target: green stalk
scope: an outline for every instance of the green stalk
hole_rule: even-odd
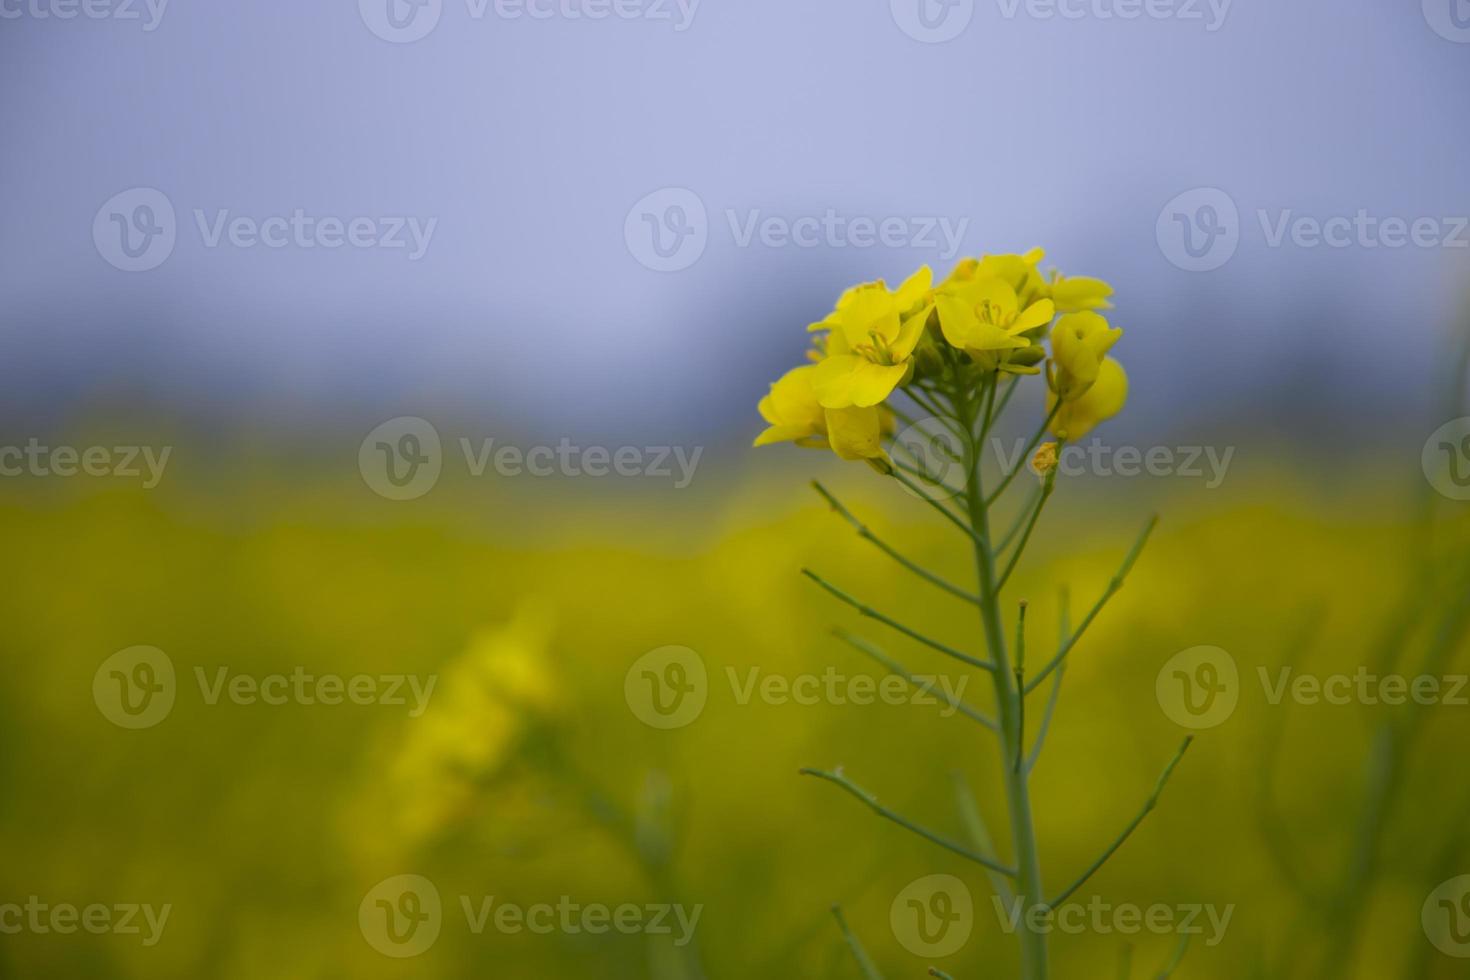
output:
[[[1048,975],[1046,935],[1027,928],[1027,910],[1045,903],[1026,767],[1011,764],[1024,751],[1020,726],[1024,693],[1015,683],[1008,662],[996,583],[995,558],[990,544],[987,505],[978,464],[966,480],[965,497],[973,535],[975,560],[977,568],[982,626],[995,670],[991,673],[999,709],[1001,755],[1016,870],[1014,894],[1021,904],[1020,933],[1022,980],[1046,980]],[[965,431],[974,434],[975,410],[966,402],[961,409]]]

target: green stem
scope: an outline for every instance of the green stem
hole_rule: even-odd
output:
[[[1003,769],[1016,872],[1014,893],[1024,910],[1045,903],[1026,769],[1012,764],[1022,753],[1020,725],[1023,693],[1009,670],[996,583],[995,558],[988,544],[989,537],[987,504],[979,466],[979,446],[975,446],[975,467],[968,475],[965,496],[974,538],[974,552],[980,588],[980,610],[983,630],[995,667],[992,675],[1000,717]],[[1046,934],[1026,928],[1024,918],[1020,928],[1022,980],[1046,980],[1048,974]],[[962,407],[964,430],[974,434],[975,409],[967,404]]]

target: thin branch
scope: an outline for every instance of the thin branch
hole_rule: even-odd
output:
[[[992,429],[994,421],[998,417],[995,413],[996,397],[999,377],[997,373],[986,387],[981,430],[978,442],[982,445]]]
[[[915,495],[924,500],[964,532],[974,541],[983,545],[983,541],[971,527],[951,510],[924,492],[922,488],[917,486],[897,468],[896,467],[890,475],[911,491]]]
[[[1028,774],[1033,770],[1038,761],[1050,727],[1055,709],[1059,699],[1059,695],[1067,665],[1063,664],[1055,673],[1053,683],[1032,748],[1025,765]]]
[[[924,468],[908,463],[890,454],[890,460],[895,468],[904,472],[915,478],[922,484],[930,488],[935,493],[942,491],[944,495],[943,500],[952,500],[962,492],[944,482]],[[892,449],[905,448],[901,443],[893,442]],[[924,495],[932,500],[936,499],[929,492]]]
[[[1021,377],[1020,375],[1013,375],[1005,392],[996,405],[994,411],[994,417],[999,418],[1003,413],[1011,398],[1018,387]]]
[[[1133,944],[1125,942],[1120,948],[1117,974],[1118,980],[1131,980],[1132,966]]]
[[[950,707],[991,730],[998,732],[1000,728],[996,722],[964,701],[954,697],[946,692],[918,679],[880,648],[864,639],[839,628],[832,631],[834,635],[876,661],[891,673],[902,678],[914,688],[932,693]]]
[[[834,904],[831,909],[847,945],[857,963],[862,974],[867,980],[883,980],[882,975],[850,929],[839,905]]]
[[[925,569],[907,558],[883,541],[868,527],[859,520],[843,505],[819,482],[813,481],[812,486],[826,500],[833,510],[856,529],[858,536],[872,543],[890,557],[907,569],[939,588],[961,599],[974,604],[980,603],[978,597],[941,577]]]
[[[939,835],[913,822],[882,805],[869,793],[849,780],[839,771],[831,772],[810,768],[802,768],[799,773],[828,781],[840,787],[858,799],[880,816],[953,853],[1012,878],[1016,876],[1015,870]]]
[[[999,860],[994,841],[969,784],[960,771],[953,771],[951,775],[954,786],[957,806],[971,838],[981,853],[995,860]],[[1005,876],[988,868],[986,872],[998,897],[1008,905],[1014,897]]]
[[[1063,403],[1059,400],[1050,411],[1043,422],[1018,458],[1016,464],[985,501],[987,509],[1001,496],[1018,473],[1026,468],[1026,464],[1047,432],[1049,426],[1060,410]]]
[[[997,543],[995,550],[997,554],[1004,552],[1017,535],[1027,526],[1031,512],[1042,492],[1044,484],[1039,481],[1011,526]]]
[[[954,978],[949,974],[942,971],[935,967],[930,967],[928,973],[932,977],[938,978],[938,980],[954,980]]]
[[[841,601],[853,607],[863,616],[874,619],[936,650],[972,666],[992,672],[996,669],[994,665],[964,653],[954,648],[926,636],[871,608],[842,590],[831,584],[809,569],[803,569],[802,573]]]
[[[1052,470],[1043,480],[1041,493],[1032,510],[1023,533],[1012,554],[995,587],[997,594],[1002,590],[1015,569],[1036,526],[1043,508],[1054,491],[1056,470]]]
[[[1052,687],[1034,743],[1026,764],[1026,770],[1028,774],[1033,770],[1038,761],[1047,736],[1059,697],[1061,687],[1066,670],[1065,662],[1056,670]],[[1064,637],[1070,634],[1070,590],[1064,585],[1058,589],[1058,637]]]
[[[1102,595],[1094,605],[1077,629],[1061,646],[1058,652],[1047,665],[1029,681],[1024,693],[1029,694],[1064,660],[1106,604],[1121,588],[1159,519],[1155,516],[1148,521]]]
[[[1181,963],[1188,949],[1191,936],[1186,932],[1182,932],[1171,959],[1166,963],[1157,976],[1156,980],[1168,980]]]
[[[1047,904],[1053,910],[1077,891],[1124,843],[1156,806],[1163,790],[1193,740],[1193,735],[1185,737],[1179,749],[1161,774],[1152,793],[1145,803],[1142,809],[1108,848],[1082,873],[1080,877]]]

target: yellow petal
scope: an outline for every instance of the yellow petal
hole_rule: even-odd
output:
[[[892,354],[901,361],[908,359],[921,339],[930,314],[935,308],[934,303],[927,303],[918,311],[906,319],[901,326],[898,336],[891,346]]]
[[[1065,277],[1052,284],[1051,293],[1060,311],[1064,313],[1105,308],[1109,306],[1108,299],[1114,291],[1112,286],[1104,281],[1090,277]]]
[[[1050,322],[1055,314],[1055,308],[1052,300],[1041,300],[1034,303],[1021,313],[1009,329],[1011,333],[1020,334]]]
[[[1104,360],[1100,366],[1095,383],[1079,398],[1065,403],[1049,425],[1051,432],[1059,438],[1074,441],[1088,434],[1100,423],[1117,415],[1125,405],[1128,392],[1128,379],[1120,363],[1109,357]],[[1056,394],[1048,394],[1049,411],[1055,404]]]
[[[865,359],[855,354],[832,355],[814,366],[813,389],[817,403],[824,408],[844,408],[852,405],[853,376]]]
[[[775,443],[790,441],[794,442],[814,435],[811,430],[803,426],[789,425],[784,426],[772,425],[757,436],[752,445],[758,447]]]
[[[868,459],[886,459],[887,455],[881,447],[881,421],[879,408],[861,408],[829,409],[826,414],[829,439],[833,450],[841,458],[849,460]]]
[[[864,360],[849,376],[851,404],[860,407],[876,406],[886,399],[905,378],[909,370],[909,363],[887,366],[881,365]]]
[[[933,278],[933,272],[929,266],[925,265],[908,278],[900,287],[896,294],[896,302],[900,312],[905,312],[921,301],[932,286]]]
[[[953,293],[945,292],[937,295],[935,302],[939,315],[941,330],[946,340],[953,346],[961,349],[965,348],[966,340],[980,323],[974,309],[974,305],[961,299]]]

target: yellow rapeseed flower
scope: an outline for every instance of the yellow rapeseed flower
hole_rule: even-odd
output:
[[[754,440],[755,447],[789,441],[801,446],[816,447],[829,446],[842,459],[888,460],[881,443],[885,422],[883,413],[878,406],[837,408],[825,408],[818,401],[814,383],[820,365],[805,365],[793,369],[772,385],[769,393],[759,402],[758,409],[769,426]]]
[[[1054,305],[1050,299],[1038,299],[1027,303],[1011,284],[1000,276],[983,276],[951,282],[935,293],[934,302],[943,336],[953,346],[967,352],[978,362],[991,369],[1007,362],[1004,353],[1034,346],[1028,334],[1050,323],[1054,315]],[[1035,373],[1034,369],[1028,369],[1023,373]]]
[[[1079,398],[1089,390],[1098,377],[1100,368],[1108,352],[1123,334],[1121,329],[1111,327],[1105,318],[1095,312],[1086,311],[1068,314],[1059,318],[1051,334],[1053,363],[1052,388],[1064,401]]]
[[[1095,380],[1080,396],[1064,401],[1049,425],[1050,432],[1060,439],[1074,441],[1087,435],[1095,426],[1119,413],[1125,404],[1128,392],[1128,379],[1120,363],[1111,357],[1106,357],[1100,363]],[[1048,411],[1055,407],[1059,396],[1055,391],[1048,391]]]
[[[826,357],[819,361],[812,383],[821,406],[832,409],[855,407],[865,408],[878,405],[913,373],[913,353],[923,335],[927,311],[918,309],[932,286],[932,271],[925,265],[893,292],[882,280],[848,289],[827,319],[811,325],[811,330],[827,330]]]

